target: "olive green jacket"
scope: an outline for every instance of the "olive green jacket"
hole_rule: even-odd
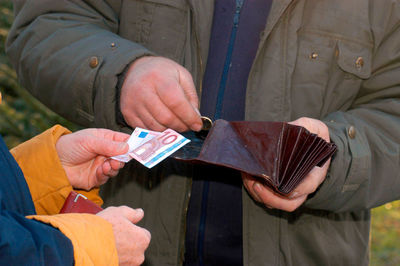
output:
[[[338,147],[326,179],[318,191],[293,213],[266,209],[259,205],[243,189],[243,245],[244,265],[368,265],[369,249],[370,208],[400,198],[400,0],[277,0],[273,3],[266,27],[260,36],[259,48],[249,76],[246,99],[246,120],[289,121],[304,116],[320,119],[328,125],[331,139]],[[202,78],[207,57],[214,2],[210,0],[91,0],[82,1],[20,0],[15,2],[16,18],[7,42],[7,51],[17,71],[20,81],[32,94],[58,113],[82,125],[127,130],[116,123],[116,89],[117,77],[129,63],[141,56],[154,54],[171,58],[184,66],[192,73],[200,95]],[[152,240],[146,255],[147,265],[179,265],[183,260],[186,209],[190,198],[192,166],[169,160],[150,170],[131,162],[117,179],[106,185],[103,191],[107,204],[124,204],[145,209],[145,219],[139,224],[152,231]]]

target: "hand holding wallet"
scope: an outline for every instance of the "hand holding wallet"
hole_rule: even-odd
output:
[[[172,155],[175,159],[189,161],[195,163],[207,163],[232,168],[259,178],[275,191],[284,196],[292,192],[311,170],[314,166],[321,166],[336,152],[336,145],[328,142],[300,126],[293,125],[283,122],[244,121],[230,122],[223,120],[216,120],[208,134],[189,132],[183,135],[192,141]]]

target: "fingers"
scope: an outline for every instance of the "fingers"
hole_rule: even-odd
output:
[[[305,128],[312,133],[316,134],[328,142],[330,141],[329,130],[329,129],[325,123],[320,120],[310,118],[306,117],[302,117],[288,123],[291,124],[304,127]]]
[[[137,209],[133,209],[129,207],[125,206],[122,206],[118,207],[119,210],[125,218],[126,218],[131,222],[135,224],[139,222],[144,216],[144,213],[143,209],[139,208]]]
[[[144,253],[149,245],[151,239],[151,235],[149,231],[134,224],[131,222],[140,220],[143,216],[143,210],[139,209],[135,210],[126,206],[122,206],[118,207],[109,207],[102,211],[96,214],[111,223],[113,228],[115,243],[118,255],[119,265],[141,265],[144,261]]]
[[[124,167],[125,164],[116,160],[110,159],[105,159],[102,164],[98,166],[96,170],[96,178],[97,182],[93,185],[98,186],[102,185],[107,182],[110,177],[114,177],[118,174],[120,169]]]
[[[161,126],[161,130],[156,131],[163,131],[168,128],[172,128],[180,132],[189,130],[189,128],[176,114],[172,112],[170,108],[169,108],[162,102],[160,98],[157,98],[152,101],[147,101],[146,103],[145,110],[142,110],[143,118],[147,118],[145,120],[146,125],[154,128],[159,125]]]
[[[202,123],[200,117],[198,113],[195,109],[192,104],[188,99],[182,86],[173,79],[169,84],[165,84],[157,89],[158,94],[161,100],[175,115],[178,118],[189,128],[195,131],[199,131],[202,127]],[[196,93],[193,87],[193,92],[189,93],[193,99],[193,93]]]
[[[271,190],[270,188],[261,184],[258,180],[251,176],[243,172],[242,175],[243,183],[250,195],[258,202],[262,203],[268,208],[280,209],[286,211],[291,212],[295,210],[305,202],[307,195],[300,196],[296,198],[292,199],[287,198],[280,195]]]
[[[112,141],[112,140],[102,138],[98,137],[92,137],[87,139],[88,140],[84,143],[88,149],[89,150],[94,153],[100,155],[102,155],[106,157],[110,157],[123,154],[129,151],[129,145],[125,142]]]
[[[321,167],[315,166],[304,179],[295,189],[295,190],[287,196],[290,198],[295,198],[301,196],[310,194],[314,192],[321,184],[324,180],[326,176],[330,163],[330,159]]]
[[[118,171],[124,167],[126,165],[124,164],[126,163],[115,160],[112,159],[108,160],[108,161],[110,165],[112,167],[110,168],[116,171]]]
[[[194,108],[198,110],[199,108],[199,102],[197,94],[193,80],[191,74],[183,67],[179,69],[179,82],[181,85],[183,89],[185,95],[190,103],[193,107]]]
[[[118,142],[123,142],[127,141],[130,136],[130,135],[125,133],[111,130],[102,128],[89,128],[87,129],[81,130],[82,132],[86,131],[90,134],[98,137],[101,138]]]
[[[120,107],[126,121],[133,127],[144,127],[151,130],[162,131],[167,128],[171,128],[178,131],[185,131],[189,129],[197,131],[201,129],[202,124],[198,110],[198,99],[191,75],[187,70],[175,62],[166,58],[160,57],[142,57],[134,62],[131,66],[121,89]]]
[[[252,187],[252,189],[257,196],[261,199],[261,202],[271,208],[280,209],[286,211],[291,212],[295,210],[306,200],[307,196],[308,195],[304,195],[293,199],[289,199],[281,196],[272,191],[271,189],[265,186],[258,182],[255,182]]]

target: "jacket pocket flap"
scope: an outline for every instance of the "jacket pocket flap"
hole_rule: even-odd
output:
[[[344,41],[338,41],[337,46],[338,44],[337,57],[337,62],[340,68],[344,71],[352,74],[362,79],[366,79],[371,76],[372,60],[372,55],[371,48],[366,46],[361,45],[356,43],[352,43]]]
[[[171,6],[180,9],[184,10],[188,7],[187,3],[183,0],[139,0],[142,2],[146,2],[153,3],[157,4]]]

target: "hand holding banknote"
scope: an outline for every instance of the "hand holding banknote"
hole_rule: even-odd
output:
[[[198,109],[198,98],[191,74],[183,67],[177,63],[167,58],[154,56],[145,56],[136,60],[129,68],[121,88],[120,103],[120,109],[126,122],[132,127],[141,127],[157,131],[163,131],[168,128],[183,132],[189,130],[199,131],[201,127],[200,115]]]

